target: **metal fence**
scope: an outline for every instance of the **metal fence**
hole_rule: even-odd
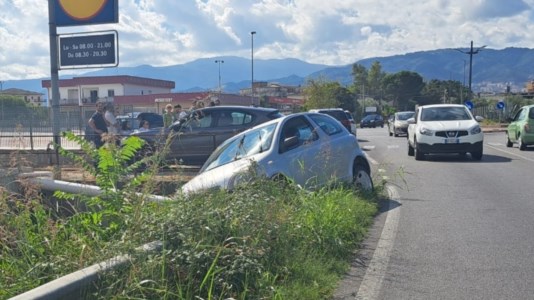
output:
[[[52,147],[53,137],[53,122],[52,109],[48,107],[18,107],[14,108],[6,108],[0,109],[0,149],[15,150],[35,150],[46,149]],[[79,136],[84,136],[88,120],[95,111],[95,107],[75,106],[60,106],[59,111],[59,124],[60,132],[70,131]],[[61,137],[60,142],[62,147],[68,149],[79,149],[79,144]],[[119,113],[124,114],[134,111],[134,107],[129,106],[119,107]]]

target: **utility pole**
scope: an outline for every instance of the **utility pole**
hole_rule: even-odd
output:
[[[251,33],[250,31],[251,37],[251,105],[254,106],[254,36],[256,33],[256,31],[252,31]]]
[[[473,45],[473,41],[471,41],[470,46],[470,50],[466,52],[458,49],[455,49],[458,51],[469,55],[469,76],[468,80],[469,86],[468,85],[470,96],[472,95],[472,66],[473,56],[474,54],[478,54],[480,51],[486,47],[486,45],[474,49]]]
[[[216,62],[218,65],[218,91],[220,97],[221,91],[221,63],[224,63],[224,60],[215,60],[215,64]]]

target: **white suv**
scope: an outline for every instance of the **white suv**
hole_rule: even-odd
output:
[[[468,151],[474,160],[481,160],[483,153],[483,133],[478,123],[484,118],[480,117],[474,117],[466,106],[458,104],[435,104],[416,107],[414,118],[408,119],[408,156],[415,156],[415,160],[423,160],[425,154],[434,153],[458,153],[464,156]]]

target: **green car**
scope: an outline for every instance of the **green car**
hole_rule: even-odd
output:
[[[523,107],[518,111],[514,117],[510,119],[510,123],[507,128],[507,147],[512,147],[514,143],[518,143],[519,149],[524,151],[528,145],[534,145],[534,105],[529,105]]]

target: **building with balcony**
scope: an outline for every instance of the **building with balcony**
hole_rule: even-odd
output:
[[[59,101],[60,105],[81,106],[93,106],[98,101],[103,101],[112,102],[115,96],[163,94],[170,93],[175,87],[175,83],[172,81],[124,75],[116,76],[80,77],[74,77],[70,79],[60,79],[58,83],[59,87]],[[47,89],[48,99],[52,99],[51,80],[42,80],[42,87]]]

